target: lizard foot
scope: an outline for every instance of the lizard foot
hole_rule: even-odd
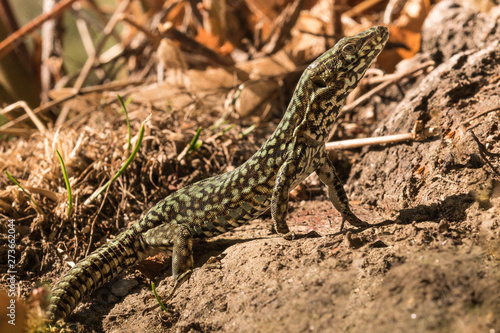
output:
[[[347,220],[348,223],[358,228],[363,229],[367,228],[371,225],[370,224],[364,221],[363,221],[354,215],[355,214],[350,213],[349,215],[345,216],[342,217],[341,228],[340,226],[340,231],[342,231],[344,226],[344,222]]]
[[[305,234],[298,234],[293,232],[289,232],[285,234],[282,234],[282,237],[287,240],[292,240],[306,238],[319,238],[322,236],[313,230]]]

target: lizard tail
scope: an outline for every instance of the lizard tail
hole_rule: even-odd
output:
[[[47,311],[47,318],[52,322],[66,318],[81,300],[128,268],[144,258],[144,253],[140,239],[136,231],[132,228],[125,231],[119,235],[111,242],[103,246],[81,261],[74,267],[56,284],[52,290],[50,302]]]

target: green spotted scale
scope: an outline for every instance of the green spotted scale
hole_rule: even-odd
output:
[[[48,320],[62,319],[69,315],[81,300],[126,269],[148,256],[161,251],[171,255],[174,285],[167,299],[171,298],[179,286],[191,275],[193,267],[192,250],[193,239],[219,235],[254,219],[270,207],[274,230],[288,239],[293,237],[286,223],[289,191],[315,171],[327,188],[330,200],[342,216],[342,228],[345,221],[357,227],[369,226],[351,212],[345,191],[325,150],[325,144],[338,114],[345,103],[347,95],[355,88],[367,69],[382,50],[388,39],[388,28],[376,26],[354,36],[341,39],[335,46],[316,59],[303,73],[284,116],[275,131],[260,149],[246,162],[232,171],[206,179],[181,189],[157,203],[134,225],[117,236],[114,240],[98,249],[76,265],[54,286],[47,314]]]

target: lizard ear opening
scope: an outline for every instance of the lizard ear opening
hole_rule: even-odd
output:
[[[323,88],[327,87],[326,83],[321,79],[320,78],[316,78],[312,80],[312,82],[315,86],[319,88]]]

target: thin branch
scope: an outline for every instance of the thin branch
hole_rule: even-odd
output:
[[[82,95],[96,92],[119,89],[131,85],[136,85],[141,84],[145,82],[144,80],[133,80],[131,81],[125,80],[123,81],[118,81],[96,86],[88,87],[83,88],[78,91],[75,90],[74,92],[66,96],[50,102],[41,106],[36,108],[32,111],[34,115],[50,110],[53,107],[60,104],[72,99],[79,95]],[[0,127],[0,131],[4,131],[12,127],[29,118],[29,115],[23,115],[19,117]],[[12,107],[12,104],[2,110],[1,113],[7,112],[11,110],[5,110]]]
[[[498,107],[495,107],[480,113],[468,119],[460,124],[459,127],[462,126],[466,126],[472,122],[472,121],[481,117],[485,115],[493,112],[500,111],[500,106],[496,106]]]
[[[41,31],[42,42],[41,49],[41,66],[40,71],[41,89],[42,87],[41,95],[41,99],[44,104],[50,100],[49,96],[49,92],[51,85],[51,71],[49,62],[51,57],[54,53],[54,45],[56,37],[56,23],[54,19],[50,19],[43,23]],[[56,0],[43,0],[43,12],[50,12],[54,8],[56,4]]]
[[[42,24],[48,20],[55,18],[63,14],[67,7],[68,7],[78,0],[63,0],[56,5],[55,5],[51,11],[40,15],[12,34],[10,35],[0,43],[0,58],[11,51],[22,38],[31,33],[35,30]]]
[[[192,38],[188,36],[174,27],[170,21],[159,27],[162,38],[166,37],[180,42],[181,48],[188,52],[198,54],[213,61],[218,64],[225,66],[231,66],[235,63],[232,58],[223,56]]]
[[[339,141],[326,143],[326,150],[349,149],[361,147],[367,145],[375,145],[382,144],[395,143],[407,141],[422,141],[436,134],[435,128],[429,127],[424,127],[423,121],[416,121],[411,132],[412,133],[407,133],[383,136]]]
[[[295,26],[304,2],[303,0],[296,0],[291,4],[289,4],[276,20],[271,34],[262,50],[266,54],[271,54],[282,48],[285,42],[290,35],[291,29]]]
[[[8,106],[1,110],[0,114],[5,114],[15,109],[20,108],[24,109],[26,113],[26,116],[30,118],[33,122],[39,131],[43,134],[45,134],[47,129],[46,128],[43,123],[39,120],[34,111],[29,107],[25,101],[18,101]],[[0,129],[4,129],[3,125]]]
[[[364,138],[331,142],[326,143],[326,150],[349,149],[356,148],[368,145],[372,145],[392,143],[402,142],[412,140],[414,140],[414,135],[411,133],[403,133],[405,134],[400,134],[384,136],[376,137]]]
[[[100,40],[95,49],[95,53],[90,55],[84,65],[75,83],[74,88],[78,90],[82,87],[87,78],[90,73],[91,69],[96,65],[96,60],[98,60],[98,55],[99,55],[107,40],[112,33],[116,25],[122,17],[123,12],[127,9],[130,4],[130,0],[124,0],[120,2],[118,7],[112,16],[103,30],[103,38]]]

